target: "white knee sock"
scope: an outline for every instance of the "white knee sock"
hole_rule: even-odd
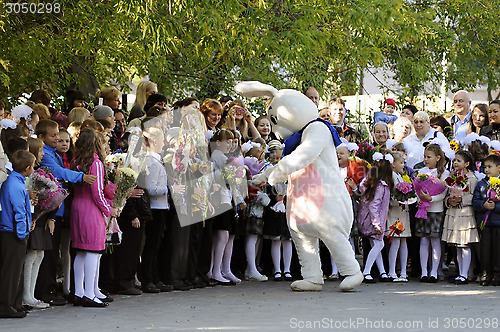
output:
[[[233,250],[233,245],[235,236],[234,235],[230,235],[226,246],[224,252],[222,266],[222,272],[224,275],[224,277],[228,278],[232,281],[236,282],[240,282],[242,280],[240,280],[235,276],[234,275],[231,270],[231,262]]]
[[[228,280],[222,277],[221,270],[222,262],[225,249],[228,242],[229,236],[229,232],[224,230],[219,230],[217,233],[217,239],[214,250],[213,266],[212,273],[212,278],[219,281],[224,282],[228,282]]]
[[[395,278],[396,276],[396,264],[398,252],[400,247],[400,243],[401,243],[399,238],[393,237],[391,241],[389,252],[389,276]]]
[[[422,237],[420,243],[420,254],[421,272],[421,276],[428,276],[428,269],[429,249],[429,245],[430,241],[429,237]]]
[[[75,292],[75,296],[82,298],[85,295],[84,290],[84,271],[86,252],[78,251],[76,254],[74,261],[74,274]]]
[[[430,275],[436,278],[437,278],[438,274],[438,269],[440,264],[441,258],[441,239],[439,238],[431,238],[432,256],[432,266]]]
[[[100,262],[102,255],[103,254],[98,254],[97,264],[96,273],[94,284],[94,293],[97,298],[105,298],[106,296],[101,291],[99,287],[99,278],[100,266]]]
[[[338,273],[338,269],[336,264],[332,256],[330,254],[330,257],[332,269],[331,275],[334,275]]]
[[[26,255],[24,265],[24,281],[23,298],[23,302],[28,303],[33,303],[36,301],[31,293],[31,282],[32,278],[31,278],[33,267],[34,262],[37,256],[36,250],[28,249]]]
[[[44,257],[44,250],[36,250],[36,255],[37,255],[33,264],[33,269],[31,274],[31,278],[30,287],[31,285],[30,293],[32,298],[36,300],[38,300],[34,297],[34,293],[38,275],[39,269]]]
[[[61,252],[62,270],[64,278],[63,281],[63,290],[64,294],[70,294],[70,280],[71,268],[70,245],[70,237],[69,230],[62,230],[61,241],[61,249],[60,247]]]
[[[462,275],[463,258],[462,253],[462,248],[460,247],[456,247],[457,253],[458,270],[459,276]]]
[[[462,266],[459,265],[460,273],[460,275],[466,278],[467,279],[468,278],[468,274],[471,262],[471,250],[468,246],[464,248],[460,248],[461,250],[462,262]]]
[[[378,259],[379,261],[379,256],[384,246],[384,244],[383,240],[377,240],[370,238],[369,240],[372,247],[367,257],[366,263],[364,269],[363,274],[366,275],[370,274],[370,272],[372,268],[374,262],[377,261],[377,266],[379,266],[379,264]],[[383,263],[382,265],[382,269],[378,268],[380,273],[385,273],[385,269],[383,267]],[[382,260],[381,256],[380,255],[380,260]]]
[[[86,297],[97,302],[101,302],[96,298],[95,289],[95,285],[96,271],[98,264],[99,254],[95,253],[87,252],[85,257],[84,266],[84,293]]]
[[[257,235],[252,234],[248,235],[247,234],[246,242],[246,246],[245,250],[247,261],[247,271],[252,274],[260,274],[257,269],[256,266],[256,253]]]
[[[271,254],[274,267],[274,272],[281,272],[281,240],[273,240],[271,244]]]
[[[399,251],[401,270],[400,275],[403,277],[407,278],[407,271],[408,253],[408,249],[407,245],[406,238],[401,238],[400,241],[401,241]]]
[[[280,242],[282,242],[283,252],[283,258],[284,272],[290,272],[290,268],[292,256],[292,241],[290,240],[284,240]]]

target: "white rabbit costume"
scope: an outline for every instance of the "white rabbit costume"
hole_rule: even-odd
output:
[[[353,213],[351,199],[340,172],[334,142],[329,127],[320,121],[307,124],[318,118],[317,108],[309,98],[295,90],[285,89],[279,91],[271,86],[258,82],[241,82],[234,87],[236,91],[246,97],[268,97],[272,98],[267,108],[267,113],[276,134],[284,140],[304,128],[300,142],[293,152],[283,157],[277,165],[254,177],[254,183],[261,183],[267,180],[271,185],[288,180],[287,221],[298,255],[302,269],[303,280],[292,282],[291,289],[299,291],[318,291],[322,289],[323,280],[319,252],[319,238],[325,243],[338,267],[340,274],[346,277],[339,286],[343,292],[359,287],[363,279],[358,262],[348,240],[353,220]]]

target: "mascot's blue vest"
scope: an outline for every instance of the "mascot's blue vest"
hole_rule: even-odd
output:
[[[311,123],[319,121],[325,124],[329,129],[331,133],[335,146],[336,147],[342,143],[340,139],[339,135],[336,129],[328,122],[320,118],[311,121],[305,125],[302,129],[291,136],[285,140],[285,147],[282,155],[283,157],[289,154],[295,150],[301,141],[302,133]]]

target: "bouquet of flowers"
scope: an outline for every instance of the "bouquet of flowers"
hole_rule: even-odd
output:
[[[496,202],[500,201],[500,178],[494,177],[490,177],[488,185],[487,195],[488,199],[494,202]],[[480,230],[484,230],[484,229],[489,218],[493,210],[489,210],[485,213],[484,218],[481,222],[480,227],[479,225]]]
[[[369,143],[365,141],[360,144],[359,143],[359,148],[356,153],[356,156],[367,161],[369,163],[373,163],[373,158],[372,160],[373,155],[375,152],[379,152],[379,148],[378,147],[376,148],[369,144]]]
[[[389,240],[389,242],[390,244],[392,240],[395,235],[400,235],[403,231],[404,233],[405,229],[403,225],[398,218],[397,221],[392,225],[389,228],[386,232],[388,231],[390,232],[388,236]]]
[[[455,197],[462,197],[464,192],[468,192],[469,190],[467,177],[462,174],[464,173],[455,171],[456,172],[451,173],[450,176],[445,179],[445,181],[447,185],[450,189],[450,196]]]
[[[437,195],[443,192],[447,188],[440,180],[433,176],[425,174],[420,174],[414,179],[413,183],[416,193],[420,197],[422,191],[426,191],[432,196]],[[419,206],[415,217],[420,218],[427,219],[427,210],[431,205],[431,203],[423,200]]]
[[[63,201],[68,196],[68,192],[66,191],[52,174],[50,169],[43,167],[33,172],[26,182],[26,188],[37,192],[38,198],[38,203],[35,207],[34,213],[32,213],[32,220],[36,220],[44,214],[59,208]]]
[[[224,178],[227,182],[233,193],[236,191],[243,197],[246,197],[248,194],[246,171],[247,170],[246,166],[237,164],[238,163],[232,162],[230,158],[227,163],[223,170],[223,174]]]
[[[404,181],[396,184],[393,194],[393,198],[396,200],[401,204],[411,204],[415,202],[417,196],[411,181],[409,182]]]
[[[449,144],[451,149],[455,152],[457,152],[459,150],[460,146],[460,144],[454,141],[450,141]]]
[[[362,180],[366,173],[367,173],[370,166],[367,161],[356,157],[352,158],[349,158],[348,162],[347,171],[347,177],[350,178],[357,184]]]

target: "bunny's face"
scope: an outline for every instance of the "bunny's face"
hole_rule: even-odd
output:
[[[271,122],[273,132],[283,140],[300,130],[309,122],[317,118],[318,116],[318,112],[316,107],[310,99],[301,93],[295,90],[280,90],[279,92],[272,100],[269,104],[267,110],[267,114]]]

